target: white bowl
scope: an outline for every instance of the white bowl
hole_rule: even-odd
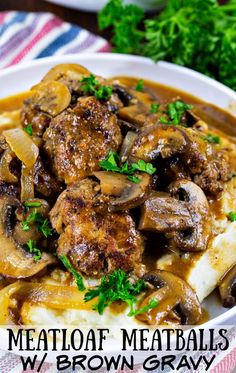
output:
[[[106,77],[110,77],[119,75],[137,77],[151,80],[180,89],[218,106],[223,109],[230,110],[236,117],[236,93],[230,89],[214,80],[192,70],[169,63],[165,62],[161,62],[155,63],[146,58],[126,55],[108,54],[84,54],[80,55],[71,55],[56,57],[51,57],[11,67],[7,69],[0,71],[0,98],[15,94],[26,90],[33,85],[39,82],[45,73],[53,66],[59,63],[80,63],[96,74]],[[207,327],[213,327],[219,325],[234,325],[236,322],[236,307],[228,310],[220,306],[218,299],[213,292],[204,303],[204,307],[208,310],[210,317],[210,321],[203,325]],[[111,345],[111,350],[115,347]]]
[[[99,11],[100,9],[104,7],[108,0],[44,0],[58,5],[59,5],[75,9],[80,10],[95,12]],[[146,10],[152,10],[160,8],[167,1],[163,0],[125,0],[124,3],[127,4],[136,4]]]

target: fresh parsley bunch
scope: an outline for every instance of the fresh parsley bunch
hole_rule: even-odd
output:
[[[217,0],[169,0],[165,9],[153,19],[146,19],[142,10],[138,7],[134,5],[124,5],[122,0],[110,0],[104,8],[100,11],[98,19],[100,29],[104,29],[108,27],[112,27],[113,33],[112,44],[113,42],[115,52],[124,53],[140,54],[150,57],[155,60],[164,60],[192,68],[216,79],[236,90],[236,0],[229,0],[226,5],[219,5]]]

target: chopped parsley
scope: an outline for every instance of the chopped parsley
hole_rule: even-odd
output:
[[[99,100],[107,101],[111,96],[112,94],[112,90],[113,90],[111,86],[107,86],[101,85],[94,75],[92,73],[88,76],[83,77],[80,81],[82,85],[81,89],[88,95],[92,95],[96,97]]]
[[[144,83],[145,82],[141,79],[139,80],[138,80],[137,84],[135,89],[137,90],[135,91],[143,91]]]
[[[34,135],[33,134],[33,131],[32,124],[28,124],[25,128],[24,126],[24,131],[30,136]]]
[[[128,177],[127,175],[128,180],[129,180],[134,183],[136,183],[136,184],[140,182],[140,179],[137,177],[133,175],[129,175]]]
[[[216,136],[211,134],[207,134],[207,135],[203,137],[204,140],[210,142],[208,143],[220,144],[221,142],[221,140],[219,136]]]
[[[33,207],[39,207],[43,204],[41,202],[35,201],[33,202],[25,202],[24,205],[26,207],[30,207],[28,208]]]
[[[160,118],[160,121],[165,124],[171,124],[176,125],[181,124],[181,122],[182,118],[186,111],[191,109],[194,107],[191,105],[187,104],[182,101],[178,100],[174,101],[176,102],[172,102],[168,104],[167,105],[167,109],[166,113],[169,117],[169,121],[163,117]]]
[[[111,171],[116,172],[123,174],[128,175],[128,179],[133,182],[136,183],[140,182],[141,180],[135,176],[134,175],[135,171],[139,171],[147,173],[151,175],[156,171],[156,168],[150,163],[148,163],[142,160],[140,160],[136,163],[129,164],[127,161],[120,167],[119,165],[120,161],[120,158],[118,154],[112,151],[110,151],[105,159],[100,161],[99,164],[101,168],[107,171]]]
[[[128,315],[129,317],[134,316],[142,314],[146,312],[151,309],[156,308],[158,305],[158,301],[154,299],[151,299],[147,306],[144,306],[139,309],[133,310],[130,311]]]
[[[236,213],[232,211],[230,211],[228,215],[230,219],[231,223],[232,222],[236,221]]]
[[[119,269],[112,273],[102,277],[100,284],[96,288],[88,290],[84,297],[84,301],[87,302],[97,297],[98,297],[98,302],[93,307],[94,310],[97,310],[100,315],[102,315],[106,307],[115,302],[120,300],[127,303],[129,305],[130,309],[129,315],[132,316],[134,312],[133,308],[137,301],[136,297],[144,290],[146,286],[144,280],[139,280],[135,283],[131,283],[127,274],[123,270]]]
[[[150,113],[154,114],[157,113],[160,107],[160,104],[156,103],[152,103],[150,107]]]
[[[33,240],[29,240],[26,245],[27,245],[27,249],[30,253],[35,254],[33,258],[34,258],[35,261],[39,261],[42,257],[42,253],[40,249],[36,247],[36,242]]]
[[[75,279],[76,283],[77,286],[80,291],[84,291],[86,288],[83,282],[83,278],[82,277],[73,267],[66,256],[67,255],[63,255],[59,257],[59,258],[67,269],[70,271]]]
[[[132,163],[131,166],[133,170],[141,171],[147,173],[151,175],[154,173],[155,173],[156,169],[151,163],[148,163],[143,160],[139,159],[137,163]]]
[[[30,223],[35,223],[38,231],[40,232],[47,238],[53,234],[53,228],[52,228],[48,219],[43,217],[41,213],[37,212],[37,211],[36,207],[33,212],[27,217],[27,219],[21,222],[21,226],[23,231],[28,231],[30,228]]]

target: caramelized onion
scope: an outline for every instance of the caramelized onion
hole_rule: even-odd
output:
[[[122,162],[126,161],[129,156],[130,153],[135,141],[137,138],[138,134],[132,131],[129,131],[126,135],[122,144],[121,150],[120,152],[120,156],[122,160]]]
[[[0,177],[2,181],[10,183],[17,183],[18,181],[18,177],[14,174],[12,172],[10,166],[10,164],[14,157],[14,153],[9,149],[8,149],[6,150],[5,150],[1,158],[0,163]]]
[[[20,110],[16,110],[9,112],[5,112],[1,114],[0,115],[0,131],[7,130],[12,128],[21,127],[20,112]]]
[[[35,143],[34,143],[32,139],[24,130],[19,128],[14,128],[16,129],[12,129],[4,131],[3,134],[5,137],[6,141],[10,147],[11,149],[16,155],[24,164],[27,168],[29,168],[33,166],[38,156],[39,152],[39,150]]]
[[[23,323],[27,323],[29,309],[32,304],[42,306],[53,309],[62,310],[72,309],[91,310],[93,305],[96,301],[96,299],[86,303],[83,301],[84,293],[78,291],[77,287],[60,285],[54,285],[42,283],[33,283],[21,281],[18,281],[4,288],[0,292],[0,302],[1,306],[0,321],[0,326],[9,323],[9,307],[11,302],[11,298],[15,298],[25,302],[22,308],[21,316]]]
[[[29,199],[35,198],[34,197],[34,170],[31,168],[27,168],[23,165],[22,164],[21,177],[21,202],[23,202]]]

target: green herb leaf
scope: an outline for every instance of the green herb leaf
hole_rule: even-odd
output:
[[[146,286],[144,280],[138,280],[135,284],[131,283],[127,275],[124,271],[119,269],[110,274],[101,278],[100,285],[95,288],[96,289],[91,289],[85,294],[84,301],[87,302],[97,297],[98,297],[98,303],[92,308],[99,312],[99,314],[103,314],[105,308],[114,302],[120,300],[127,303],[132,309],[137,300],[136,297],[139,294],[144,290]]]
[[[232,211],[230,211],[228,215],[229,215],[230,221],[232,222],[236,221],[236,213]]]
[[[41,213],[37,212],[37,209],[33,209],[35,210],[29,215],[27,219],[21,222],[21,224],[22,230],[27,231],[30,229],[30,223],[35,223],[38,231],[40,232],[47,238],[53,234],[53,230],[48,219],[43,217]],[[27,207],[33,207],[28,205]]]
[[[106,5],[99,13],[98,19],[100,28],[103,29],[108,27],[112,27],[112,44],[116,52],[140,55],[144,55],[153,59],[154,61],[163,60],[192,68],[216,79],[236,90],[236,64],[232,64],[232,61],[236,61],[236,0],[230,0],[224,5],[219,5],[219,1],[213,0],[170,0],[167,2],[163,2],[163,10],[156,15],[144,18],[144,14],[141,8],[133,5],[125,5],[123,0],[110,0]]]
[[[106,101],[111,97],[112,93],[112,87],[108,86],[99,86],[95,92],[94,94],[95,96],[98,100],[102,100]]]
[[[158,305],[158,301],[154,299],[151,299],[148,305],[140,308],[141,309],[131,310],[128,315],[129,317],[134,316],[145,313],[145,312],[149,311],[149,310],[157,307]]]
[[[147,173],[151,175],[155,173],[156,169],[151,163],[148,163],[143,160],[138,160],[138,162],[136,163],[132,163],[131,165],[134,170],[136,170]]]
[[[138,177],[134,176],[135,171],[139,171],[147,173],[151,175],[157,170],[153,167],[151,163],[147,163],[143,160],[139,160],[137,163],[133,163],[129,165],[127,161],[121,166],[121,167],[117,164],[120,163],[120,158],[118,154],[110,150],[107,156],[104,160],[103,160],[99,162],[99,166],[103,169],[107,171],[111,171],[120,173],[128,175],[128,179],[133,182],[135,183],[139,183],[141,181]]]
[[[210,142],[208,143],[220,144],[221,142],[221,140],[219,136],[216,136],[211,134],[207,134],[207,135],[203,137],[204,140]]]
[[[75,278],[76,284],[79,290],[82,291],[86,289],[86,288],[83,282],[83,278],[73,267],[66,256],[64,255],[63,255],[59,257],[59,258],[67,269],[71,272],[74,278]]]
[[[27,245],[27,249],[30,253],[35,254],[34,256],[34,260],[37,261],[38,261],[42,258],[42,254],[41,250],[36,247],[36,242],[33,240],[29,240],[26,245]]]
[[[120,172],[120,168],[117,163],[119,162],[119,158],[118,154],[110,150],[107,156],[103,161],[102,159],[99,163],[99,166],[103,169],[107,171],[111,171]]]
[[[28,132],[28,135],[32,136],[33,135],[33,131],[32,124],[28,124],[25,128],[24,126],[24,130],[27,134]]]
[[[156,103],[152,103],[150,109],[150,113],[154,114],[157,113],[160,107],[160,104]]]
[[[135,4],[129,4],[124,6],[122,0],[109,0],[106,5],[99,13],[98,20],[99,28],[102,30],[106,28],[111,26],[114,28],[114,32],[112,40],[112,44],[114,47],[114,51],[120,53],[130,53],[141,54],[143,47],[142,43],[144,32],[140,30],[138,26],[140,25],[144,17],[144,11]]]
[[[86,95],[94,95],[98,100],[102,100],[106,101],[110,98],[112,94],[112,90],[113,90],[111,86],[108,86],[100,85],[98,81],[94,75],[92,73],[90,76],[86,76],[81,79],[80,81],[82,84],[81,89],[84,91]]]
[[[36,219],[40,217],[40,215],[35,208],[34,211],[29,215],[27,219],[21,222],[22,230],[24,231],[28,231],[30,228],[30,223],[32,223],[36,221]]]
[[[144,83],[145,82],[141,79],[139,80],[138,81],[136,87],[136,91],[143,91]]]
[[[39,220],[41,221],[39,222],[37,227],[39,232],[41,232],[47,239],[48,237],[53,235],[53,228],[52,228],[50,223],[48,219],[47,218],[43,220]]]
[[[30,207],[28,208],[33,207],[39,207],[43,204],[40,202],[37,201],[33,202],[25,202],[24,205],[26,207]]]
[[[141,181],[138,177],[131,175],[130,175],[126,178],[129,178],[127,179],[134,183],[136,183],[136,184],[141,182]]]

